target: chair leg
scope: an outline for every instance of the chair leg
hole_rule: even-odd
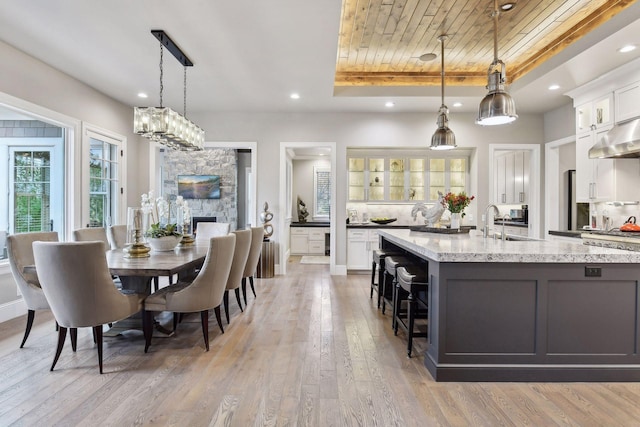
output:
[[[72,347],[72,351],[75,352],[76,352],[77,346],[77,328],[70,328],[70,335]]]
[[[371,286],[370,284],[370,299],[372,299],[373,295],[374,288],[375,284],[375,276],[377,263],[374,260],[372,263]]]
[[[150,345],[153,332],[154,319],[153,318],[153,312],[142,309],[143,325],[143,332],[145,340],[145,346],[144,351],[146,354]]]
[[[214,308],[214,314],[215,312],[217,322],[222,333],[224,333],[224,330],[222,324],[221,318],[221,314],[220,305],[218,305],[218,306]]]
[[[229,299],[228,290],[225,290],[225,292],[223,298],[223,303],[225,311],[226,316],[227,324],[230,324],[230,318],[228,304],[229,306]]]
[[[33,310],[28,310],[27,323],[24,336],[20,347],[22,349],[30,333],[33,323],[35,315],[35,311]]]
[[[244,276],[242,279],[241,286],[245,307],[247,306],[246,287],[246,279]]]
[[[253,276],[250,276],[249,279],[251,289],[254,296],[255,299],[257,297],[256,294],[254,286],[254,283]]]
[[[94,345],[95,344],[97,344],[97,338],[95,333],[96,332],[92,330],[93,338]]]
[[[173,315],[173,329],[174,333],[176,332],[178,324],[182,317],[182,313],[178,313],[174,312]]]
[[[241,311],[242,313],[243,311],[243,310],[240,297],[240,290],[241,289],[237,288],[235,290],[236,299],[238,304]]]
[[[103,330],[102,325],[98,325],[93,327],[94,335],[96,336],[98,356],[99,368],[100,375],[103,373]]]
[[[58,342],[56,351],[52,365],[49,371],[53,371],[61,353],[66,337],[67,332],[67,328],[59,326],[58,337]]]
[[[201,311],[201,320],[203,336],[205,344],[206,351],[209,351],[209,347],[208,328],[208,317],[209,315],[208,310],[205,310]]]
[[[414,294],[410,292],[408,296],[408,305],[407,309],[408,325],[408,340],[407,353],[409,358],[411,358],[412,350],[412,345],[415,314],[417,308],[417,304],[413,295]]]

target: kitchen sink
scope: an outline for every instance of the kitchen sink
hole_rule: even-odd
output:
[[[505,241],[542,241],[542,239],[539,239],[526,236],[516,235],[506,233],[505,237]],[[500,232],[495,232],[494,235],[495,239],[501,240],[502,236]]]

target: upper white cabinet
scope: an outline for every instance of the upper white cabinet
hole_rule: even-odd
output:
[[[494,164],[495,178],[494,182],[495,187],[494,192],[495,197],[494,204],[508,204],[529,203],[529,186],[530,164],[530,152],[526,150],[518,150],[504,153],[496,156]]]
[[[576,107],[576,131],[578,134],[599,129],[613,124],[613,94],[611,93],[594,101],[586,103]]]
[[[615,119],[616,123],[623,122],[640,117],[640,81],[617,90],[614,92],[615,106]]]
[[[468,185],[468,170],[469,164],[468,155],[442,156],[410,154],[406,155],[400,153],[388,155],[365,157],[357,157],[350,154],[348,161],[348,202],[395,202],[434,201],[438,200],[438,192],[445,193],[449,191],[457,193],[464,191]]]

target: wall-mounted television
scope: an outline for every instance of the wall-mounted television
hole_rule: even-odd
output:
[[[220,199],[220,175],[178,175],[177,179],[178,183],[178,195],[179,195],[186,199]]]

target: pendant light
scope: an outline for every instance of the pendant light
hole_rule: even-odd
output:
[[[480,103],[478,117],[476,123],[482,125],[497,125],[509,123],[515,121],[517,118],[515,103],[511,96],[505,91],[506,77],[506,66],[498,57],[497,39],[499,11],[498,6],[498,0],[494,0],[494,10],[492,14],[494,26],[494,59],[488,70],[488,83],[486,87],[489,92]]]
[[[434,150],[445,150],[452,149],[456,147],[454,132],[448,127],[448,109],[444,102],[445,78],[444,51],[444,42],[447,38],[446,34],[437,37],[441,44],[441,104],[438,113],[437,123],[438,127],[431,139],[431,143],[430,148]]]

